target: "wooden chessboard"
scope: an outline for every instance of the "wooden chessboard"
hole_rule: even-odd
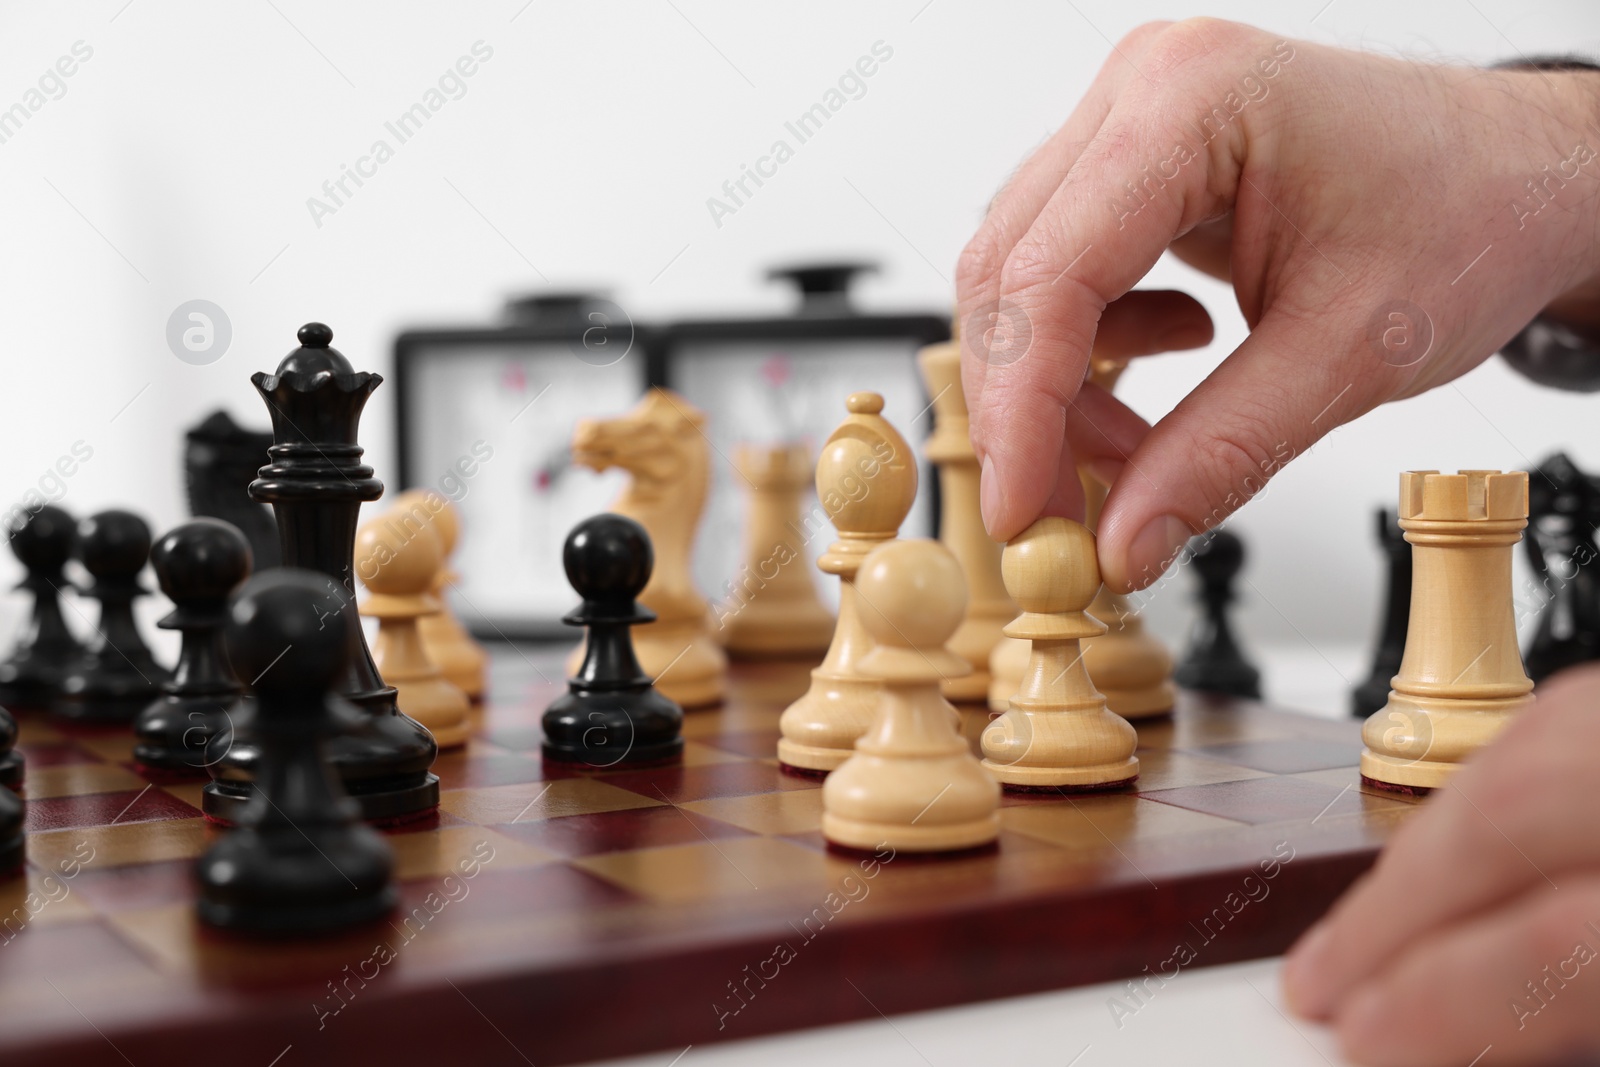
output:
[[[1139,791],[1096,796],[1007,796],[998,848],[950,858],[831,853],[820,834],[821,782],[784,773],[775,760],[778,714],[807,681],[800,665],[737,667],[727,706],[688,715],[683,766],[579,772],[541,764],[539,714],[559,689],[559,655],[496,650],[491,698],[468,748],[438,760],[443,798],[437,825],[393,834],[403,905],[392,921],[329,939],[245,942],[197,926],[190,866],[216,832],[201,819],[198,785],[149,783],[132,770],[126,733],[70,733],[46,719],[23,718],[29,861],[26,877],[0,887],[0,915],[38,913],[0,934],[0,1063],[164,1064],[428,1063],[567,1063],[901,1012],[1280,953],[1364,868],[1413,802],[1361,791],[1357,726],[1244,702],[1185,695],[1174,717],[1140,726]],[[974,710],[963,717],[974,744],[988,714]]]

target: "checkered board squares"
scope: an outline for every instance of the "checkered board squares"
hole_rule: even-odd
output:
[[[821,781],[783,771],[776,759],[779,714],[807,683],[806,664],[737,666],[726,706],[687,714],[681,764],[590,769],[543,762],[538,716],[559,691],[560,655],[504,650],[495,654],[491,700],[476,712],[471,743],[438,759],[442,801],[435,822],[391,833],[402,905],[374,927],[312,940],[250,941],[203,929],[195,920],[192,864],[219,832],[200,816],[200,783],[144,780],[132,763],[125,731],[80,732],[46,718],[23,718],[29,860],[24,876],[0,886],[0,1061],[214,1063],[218,1047],[263,1065],[291,1045],[302,1062],[569,1062],[690,1044],[1139,974],[1252,876],[1273,889],[1198,953],[1200,965],[1279,952],[1360,872],[1415,803],[1361,790],[1358,728],[1242,702],[1185,696],[1173,718],[1139,724],[1139,788],[1105,795],[1005,795],[998,848],[950,857],[866,856],[830,851],[821,834]],[[989,715],[967,709],[962,732],[975,744]]]

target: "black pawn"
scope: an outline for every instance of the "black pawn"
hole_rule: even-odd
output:
[[[24,806],[17,794],[8,788],[0,788],[0,879],[21,872],[25,855],[25,842],[23,830]]]
[[[1195,538],[1190,544],[1192,559],[1200,584],[1197,594],[1202,613],[1192,629],[1188,650],[1174,672],[1175,684],[1188,689],[1260,700],[1260,675],[1258,669],[1245,658],[1231,630],[1227,606],[1234,600],[1233,583],[1243,567],[1245,556],[1243,541],[1229,531],[1219,529]]]
[[[1366,719],[1387,704],[1393,678],[1399,671],[1403,658],[1408,629],[1413,576],[1411,544],[1405,540],[1394,510],[1381,509],[1376,512],[1379,544],[1387,559],[1387,585],[1381,632],[1371,671],[1366,679],[1352,691],[1352,716]]]
[[[1529,605],[1538,609],[1538,621],[1523,659],[1529,677],[1538,683],[1561,669],[1600,658],[1600,552],[1596,545],[1596,528],[1600,521],[1600,488],[1563,453],[1548,458],[1529,478],[1530,520],[1525,548],[1541,586]]]
[[[161,695],[141,712],[135,724],[135,760],[143,766],[175,773],[206,776],[206,746],[224,725],[242,690],[228,667],[221,647],[221,628],[226,620],[228,595],[251,573],[252,551],[242,532],[226,521],[202,517],[174,528],[157,541],[149,556],[162,592],[173,601],[176,609],[156,625],[183,632],[181,652],[171,678],[161,686]]]
[[[74,720],[98,723],[130,723],[159,692],[169,673],[157,664],[138,631],[133,614],[134,599],[147,594],[138,578],[150,554],[151,537],[148,525],[133,512],[110,509],[84,519],[78,527],[77,555],[93,580],[84,593],[101,604],[95,639],[76,665],[63,679],[53,707],[58,714]]]
[[[27,591],[33,599],[30,620],[11,655],[0,664],[0,704],[16,710],[45,710],[50,709],[63,678],[83,654],[83,647],[65,624],[61,607],[61,593],[67,582],[61,571],[74,552],[76,537],[75,521],[65,510],[45,504],[10,532],[11,549],[28,572],[17,588]]]
[[[550,760],[601,767],[659,762],[680,757],[682,709],[655,690],[636,659],[629,628],[656,620],[655,613],[636,604],[636,598],[648,582],[653,566],[653,548],[644,527],[629,518],[610,513],[588,518],[572,530],[564,545],[563,562],[569,580],[584,602],[562,619],[568,625],[588,627],[585,658],[576,676],[569,680],[569,691],[551,704],[543,716],[543,755]]]
[[[7,709],[0,707],[0,785],[11,790],[18,790],[22,784],[24,776],[24,761],[21,753],[15,750],[18,733],[15,721]]]
[[[377,833],[359,822],[359,806],[346,796],[328,760],[327,743],[361,714],[331,691],[344,670],[348,651],[345,615],[325,612],[330,578],[298,568],[277,568],[249,579],[230,603],[224,634],[226,653],[239,680],[250,686],[256,707],[247,731],[258,754],[254,784],[235,826],[199,859],[197,873],[200,884],[199,917],[212,926],[259,933],[310,934],[376,920],[395,906],[392,849]]]
[[[0,706],[0,787],[0,825],[0,878],[6,877],[20,870],[24,859],[23,805],[15,791],[22,785],[24,767],[22,755],[14,749],[17,738],[17,728],[14,720],[7,710]]]

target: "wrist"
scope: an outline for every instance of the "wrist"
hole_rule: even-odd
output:
[[[1542,313],[1585,336],[1600,339],[1600,133],[1600,70],[1576,59],[1530,60],[1524,77],[1539,80],[1538,89],[1548,89],[1552,98],[1548,110],[1531,100],[1544,116],[1552,148],[1558,153],[1559,162],[1544,167],[1529,188],[1536,197],[1551,196],[1551,207],[1561,209],[1541,235],[1547,262],[1553,267],[1554,290]]]

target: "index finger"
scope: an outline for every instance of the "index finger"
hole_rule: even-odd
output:
[[[980,227],[963,251],[957,273],[957,307],[961,328],[963,390],[973,408],[985,385],[986,361],[977,354],[987,348],[981,335],[996,324],[1002,270],[1007,254],[1032,225],[1065,176],[1098,131],[1127,83],[1142,76],[1135,65],[1172,22],[1152,22],[1134,29],[1117,44],[1067,121],[1019,168],[992,201]]]
[[[1196,149],[1194,133],[1241,66],[1251,64],[1273,38],[1247,27],[1210,20],[1191,20],[1166,29],[1144,54],[1141,72],[1114,104],[1099,132],[1007,257],[1000,271],[998,317],[1007,327],[1001,344],[973,351],[972,358],[985,363],[984,382],[973,409],[973,440],[985,467],[984,519],[992,538],[1010,538],[1040,515],[1062,458],[1041,448],[1040,436],[1023,428],[1057,423],[1083,380],[1101,312],[1145,275],[1176,237],[1233,203],[1243,152],[1242,123],[1236,122]]]

